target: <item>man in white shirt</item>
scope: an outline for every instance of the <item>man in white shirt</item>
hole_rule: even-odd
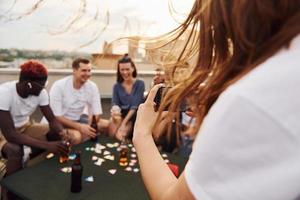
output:
[[[49,105],[49,100],[47,92],[44,88],[47,80],[47,69],[40,63],[36,61],[29,61],[21,65],[21,69],[19,81],[13,81],[4,83],[0,85],[0,130],[0,147],[1,157],[7,159],[6,171],[6,175],[9,175],[22,168],[23,149],[23,145],[44,149],[50,152],[57,153],[67,153],[67,146],[60,141],[53,141],[56,140],[60,140],[60,137],[63,136],[63,127],[56,119]],[[38,106],[49,123],[49,126],[30,122],[29,117],[35,111]],[[9,199],[13,198],[12,193],[7,193]]]
[[[53,110],[54,114],[57,118],[65,127],[69,128],[69,132],[78,137],[74,143],[79,143],[86,138],[91,137],[96,137],[96,130],[90,126],[91,122],[91,116],[95,115],[97,121],[100,121],[100,115],[102,114],[102,110],[100,94],[97,85],[89,79],[91,76],[91,65],[89,60],[82,58],[78,58],[73,61],[72,66],[73,70],[73,74],[55,82],[49,92],[50,96],[50,104]],[[89,120],[85,119],[82,117],[86,108],[90,117]]]

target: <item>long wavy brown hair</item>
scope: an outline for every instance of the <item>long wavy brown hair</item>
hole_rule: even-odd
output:
[[[181,102],[188,97],[194,97],[196,106],[197,119],[199,128],[204,118],[221,93],[229,86],[281,49],[289,46],[291,40],[300,33],[300,0],[196,0],[189,15],[182,25],[173,31],[159,38],[154,38],[150,43],[160,42],[168,40],[163,46],[175,43],[184,35],[186,43],[181,46],[180,52],[177,57],[176,62],[172,63],[174,67],[173,71],[183,63],[196,56],[194,68],[189,78],[177,85],[168,93],[161,106],[160,111],[167,107],[172,111],[178,111]]]

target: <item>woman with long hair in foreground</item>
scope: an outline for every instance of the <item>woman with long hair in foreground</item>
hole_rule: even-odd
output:
[[[170,37],[177,33],[176,39],[188,32],[187,43],[178,59],[177,66],[185,62],[191,52],[197,51],[197,62],[189,79],[174,87],[166,97],[158,113],[154,111],[154,97],[160,85],[155,86],[150,92],[146,102],[139,106],[133,140],[137,152],[143,179],[146,187],[152,199],[222,199],[231,200],[236,199],[263,200],[282,199],[287,200],[300,198],[300,133],[300,80],[299,76],[300,72],[300,0],[295,0],[196,0],[192,9],[187,19],[178,29],[171,33]],[[189,96],[196,97],[197,119],[199,130],[193,146],[193,151],[183,172],[178,179],[174,176],[160,155],[155,145],[151,132],[158,122],[165,105],[172,111],[176,110],[182,100]]]

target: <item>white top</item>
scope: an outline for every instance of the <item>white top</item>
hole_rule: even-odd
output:
[[[41,92],[39,96],[37,96],[31,95],[26,98],[23,98],[19,96],[16,89],[16,85],[17,81],[10,81],[12,82],[7,82],[0,85],[0,110],[9,111],[11,115],[14,122],[15,127],[20,127],[27,123],[29,120],[30,115],[35,111],[38,106],[44,106],[49,105],[49,99],[47,91],[44,88]]]
[[[99,91],[97,85],[93,82],[89,80],[85,83],[83,85],[80,89],[75,89],[73,86],[73,76],[68,76],[55,82],[52,86],[49,93],[50,97],[50,105],[56,117],[57,116],[63,116],[68,119],[76,121],[80,119],[80,115],[83,114],[85,107],[88,107],[88,113],[97,115],[102,113],[102,109],[100,96]]]
[[[209,200],[290,200],[300,198],[300,77],[300,34],[292,43],[289,49],[282,50],[252,71],[235,84],[230,87],[220,96],[207,115],[201,127],[193,146],[193,151],[185,170],[185,175],[188,186],[196,199]]]

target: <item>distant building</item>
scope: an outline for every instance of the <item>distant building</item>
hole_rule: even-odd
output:
[[[112,53],[113,51],[113,46],[112,44],[105,41],[103,45],[102,53],[96,53],[92,54],[91,62],[93,66],[97,69],[110,70],[116,70],[118,60],[123,57],[123,54],[116,54]],[[138,71],[140,70],[151,71],[152,71],[157,67],[155,66],[149,62],[145,62],[138,50],[139,41],[137,40],[129,40],[127,45],[129,46],[127,48],[129,56],[133,59],[136,65]]]
[[[91,62],[93,66],[97,69],[106,69],[111,70],[116,69],[117,63],[120,58],[122,58],[123,55],[117,54],[103,54],[96,53],[92,54]]]

